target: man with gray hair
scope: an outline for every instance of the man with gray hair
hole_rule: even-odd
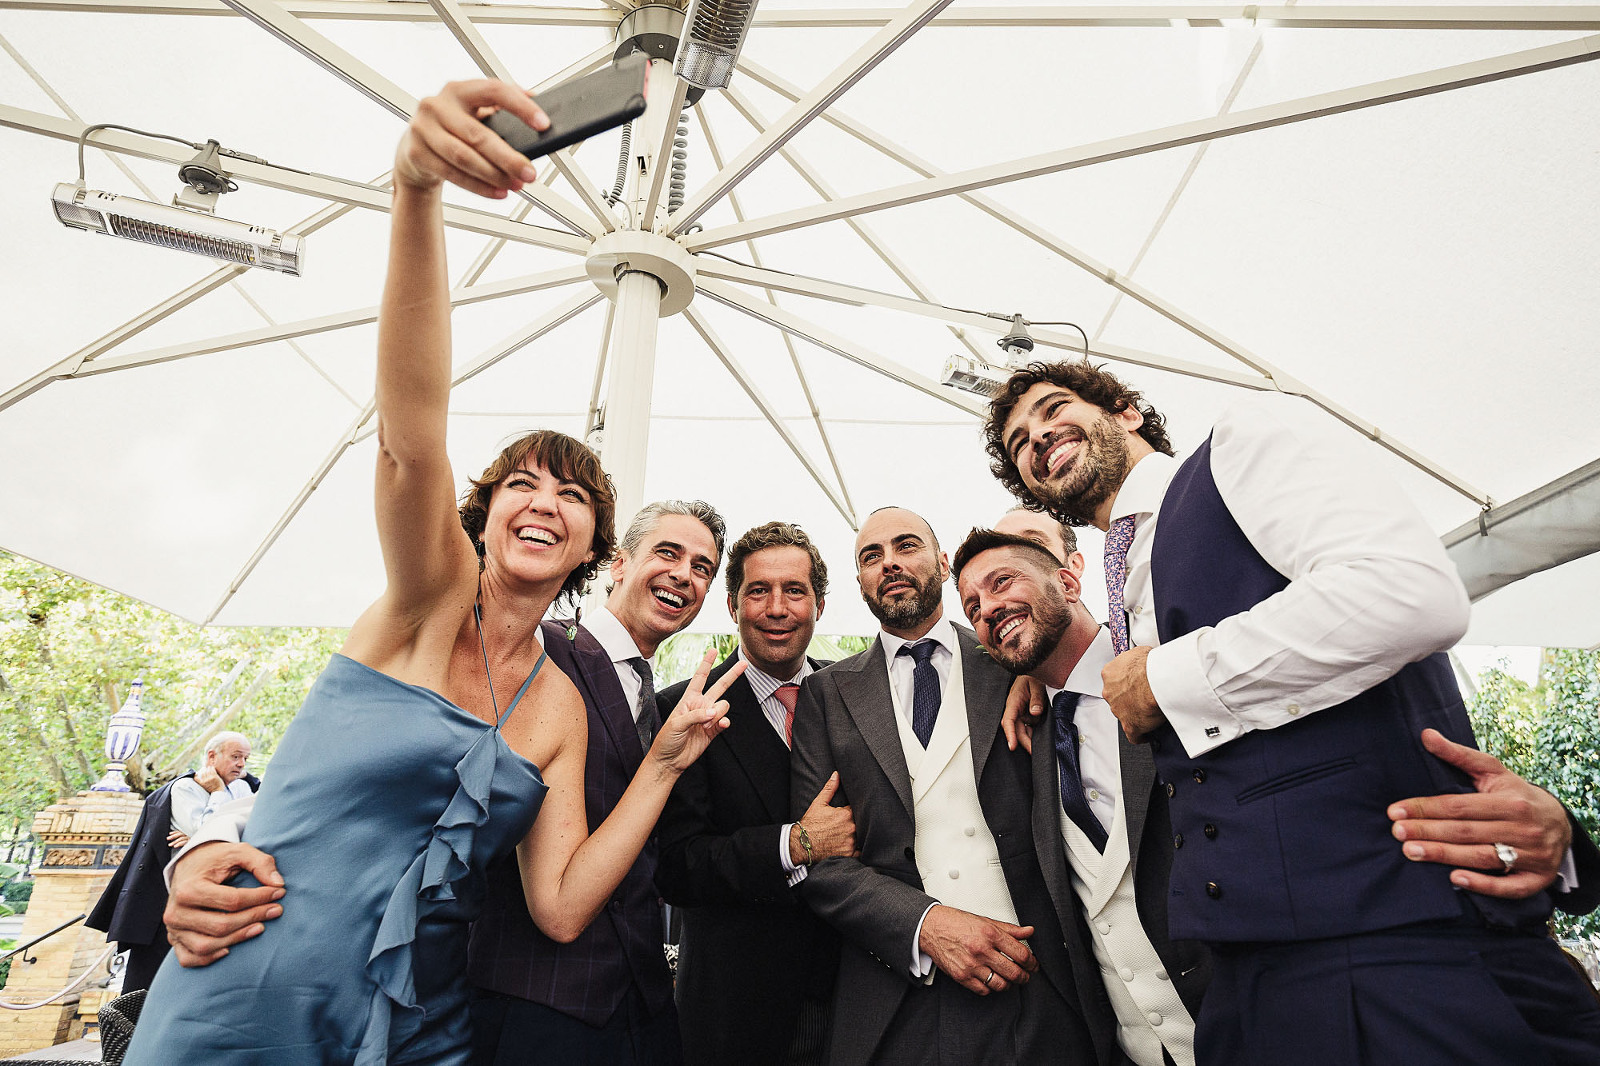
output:
[[[572,944],[560,944],[541,934],[529,917],[514,855],[489,870],[488,900],[470,935],[469,973],[478,994],[472,1010],[474,1063],[581,1066],[676,1066],[683,1058],[670,976],[662,949],[664,939],[660,900],[654,884],[658,850],[650,840],[599,917]],[[722,556],[726,526],[717,511],[705,502],[669,500],[648,504],[638,512],[620,542],[604,607],[569,622],[545,621],[540,634],[553,664],[565,673],[583,696],[589,720],[584,804],[592,833],[621,799],[660,724],[650,660],[663,640],[687,627],[705,602]]]
[[[208,741],[202,767],[154,790],[146,798],[129,847],[112,878],[85,922],[87,927],[104,931],[126,956],[122,987],[123,993],[148,988],[170,948],[163,912],[169,897],[163,871],[172,856],[213,812],[232,800],[252,795],[261,783],[244,769],[251,752],[249,740],[237,732],[219,732]]]
[[[173,782],[171,793],[171,835],[168,842],[180,848],[203,822],[225,804],[252,794],[252,788],[244,779],[246,765],[251,753],[251,743],[242,733],[222,730],[207,742],[202,767],[191,777],[181,778]]]

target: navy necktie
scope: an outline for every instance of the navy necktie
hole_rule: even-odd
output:
[[[912,729],[922,746],[926,749],[935,724],[941,701],[941,695],[938,674],[931,661],[937,643],[931,639],[901,646],[898,655],[914,657],[913,687]]]
[[[1058,757],[1062,805],[1065,813],[1102,854],[1108,838],[1107,831],[1094,814],[1085,797],[1079,758],[1079,733],[1074,719],[1079,697],[1077,693],[1063,690],[1053,698],[1052,706],[1055,728],[1055,746]]]

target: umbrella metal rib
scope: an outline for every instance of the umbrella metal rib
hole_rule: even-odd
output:
[[[792,340],[797,337],[974,416],[985,407],[778,304],[777,291],[850,304],[873,305],[942,322],[979,359],[968,330],[994,330],[990,318],[942,306],[901,258],[860,219],[867,213],[955,195],[1117,290],[1096,339],[1126,295],[1254,370],[1254,375],[1100,343],[1089,345],[1096,356],[1236,385],[1303,396],[1349,426],[1481,506],[1493,502],[1483,492],[1130,279],[1215,139],[1588,61],[1600,56],[1600,34],[1233,113],[1228,112],[1260,52],[1259,37],[1219,113],[1214,117],[946,174],[831,107],[841,95],[924,26],[1151,26],[1245,21],[1282,28],[1590,30],[1600,28],[1600,7],[1361,7],[1181,5],[1130,7],[953,8],[950,0],[920,0],[905,8],[759,12],[756,26],[878,28],[878,32],[811,89],[800,89],[744,58],[738,68],[793,103],[772,125],[736,87],[724,94],[757,134],[731,161],[723,161],[702,107],[697,109],[716,170],[663,225],[694,254],[734,242],[747,243],[754,267],[698,256],[698,288],[706,297],[780,330],[833,473],[830,481],[699,308],[685,310],[689,323],[851,527],[857,525],[840,464]],[[622,0],[603,0],[611,10],[475,4],[470,14],[457,0],[407,0],[378,4],[355,0],[223,0],[231,13],[202,0],[0,0],[0,9],[104,11],[245,17],[402,119],[414,112],[416,99],[306,24],[317,17],[442,23],[485,74],[514,81],[478,24],[615,26]],[[1120,274],[981,193],[985,188],[1188,144],[1197,150],[1126,271]],[[486,285],[480,279],[507,240],[586,256],[591,240],[620,227],[603,194],[575,164],[576,148],[559,153],[512,217],[446,205],[446,224],[491,237],[450,296],[454,306],[584,281],[584,263]],[[0,411],[56,381],[285,340],[350,402],[355,403],[292,339],[373,322],[377,309],[364,307],[282,324],[240,289],[267,326],[142,352],[106,354],[175,312],[238,278],[245,268],[230,266],[214,271],[0,396]],[[906,297],[763,267],[756,245],[758,238],[843,219],[915,297]],[[841,198],[819,170],[789,145],[818,116],[921,175],[922,180]],[[232,168],[240,179],[333,201],[292,230],[303,236],[358,207],[387,211],[390,194],[376,183],[357,183],[241,160]],[[349,447],[376,431],[369,400],[204,619],[214,621]],[[774,154],[782,157],[823,202],[750,219],[736,194],[741,183]],[[452,388],[500,362],[603,299],[593,291],[578,295],[517,330],[463,367]],[[628,228],[652,231],[687,85],[676,79],[653,165],[637,192],[646,209],[629,219]],[[0,125],[59,139],[76,139],[84,124],[6,42],[0,43],[68,116],[66,120],[0,104]],[[126,171],[118,153],[181,163],[188,155],[163,142],[108,129],[91,141]],[[621,324],[611,303],[602,329],[586,427],[595,423],[600,390]],[[614,50],[608,44],[544,81],[545,87],[605,64]],[[736,221],[694,233],[684,232],[726,197]],[[1036,328],[1035,339],[1047,347],[1079,352],[1076,338]],[[526,224],[535,205],[574,233]],[[557,172],[573,187],[581,205],[548,188]],[[765,289],[765,302],[727,282]],[[624,369],[612,358],[612,378]]]
[[[836,484],[849,514],[854,514],[854,505],[831,437],[814,396],[808,376],[801,365],[793,338],[788,332],[780,330],[779,334],[785,347],[810,416],[817,430],[830,464]],[[706,144],[714,165],[720,170],[723,165],[723,158],[703,105],[697,105],[695,109]],[[742,220],[745,216],[738,192],[731,189],[727,200],[736,219]],[[763,259],[753,239],[745,244],[754,262],[759,266]],[[773,303],[777,302],[774,290],[767,289],[766,298]]]
[[[715,332],[703,313],[692,305],[684,311],[691,325],[756,407],[769,425],[779,436],[854,532],[860,527],[852,510],[824,477],[820,469],[788,427],[774,406],[754,382],[727,346]]]

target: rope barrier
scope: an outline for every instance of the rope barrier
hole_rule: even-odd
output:
[[[116,948],[116,944],[110,944],[82,973],[58,993],[36,1003],[18,1004],[0,999],[0,1008],[19,1011],[34,1009],[50,1004],[64,997],[87,980]]]

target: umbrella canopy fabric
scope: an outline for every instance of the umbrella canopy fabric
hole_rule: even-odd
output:
[[[732,83],[687,110],[687,202],[656,222],[695,258],[695,300],[659,326],[643,498],[702,497],[722,508],[732,533],[775,517],[802,522],[835,570],[823,631],[871,631],[850,577],[853,530],[872,508],[899,503],[926,515],[947,547],[1009,506],[980,451],[976,398],[936,385],[949,355],[1004,361],[996,342],[1020,312],[1047,358],[1087,348],[1145,391],[1187,450],[1240,390],[1271,388],[1302,395],[1308,431],[1342,438],[1354,464],[1399,480],[1441,535],[1600,458],[1595,265],[1599,261],[1600,7],[1576,5],[1007,5],[918,1],[905,9],[810,0],[763,0]],[[371,510],[373,323],[387,245],[384,183],[404,113],[446,81],[499,70],[530,86],[551,84],[610,60],[623,0],[544,5],[401,0],[0,0],[0,314],[0,545],[194,619],[223,624],[347,624],[382,588]],[[613,383],[614,307],[583,273],[591,241],[639,215],[595,207],[617,165],[618,134],[598,136],[548,171],[536,205],[448,194],[452,275],[458,279],[450,453],[464,484],[510,436],[543,425],[583,435]],[[239,190],[221,198],[218,215],[306,236],[302,277],[258,271],[62,228],[45,204],[53,186],[76,179],[78,135],[99,122],[137,128],[94,132],[86,158],[87,186],[166,204],[193,149],[148,134],[222,143]],[[1469,642],[1600,645],[1598,546],[1566,531],[1561,566],[1480,598]],[[1497,526],[1539,544],[1540,526]],[[728,627],[714,604],[697,625]]]

